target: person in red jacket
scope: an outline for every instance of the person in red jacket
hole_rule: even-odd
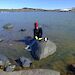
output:
[[[34,38],[37,40],[41,41],[42,39],[42,33],[43,35],[42,28],[40,27],[38,27],[38,22],[37,20],[34,24]]]

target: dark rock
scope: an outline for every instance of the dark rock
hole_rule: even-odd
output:
[[[22,67],[30,67],[32,62],[32,60],[31,62],[28,58],[22,57],[21,57],[15,61]]]
[[[3,42],[3,39],[0,39],[0,42]]]
[[[21,29],[22,30],[19,30],[23,32],[27,30],[25,29]]]
[[[70,64],[71,65],[68,65],[67,69],[70,73],[71,72],[75,74],[75,64]]]

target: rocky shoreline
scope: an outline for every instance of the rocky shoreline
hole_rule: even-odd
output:
[[[6,72],[0,71],[0,75],[60,75],[60,72],[52,70],[46,69],[31,69],[33,70],[28,70],[18,71],[10,72]]]
[[[29,37],[25,39],[25,41],[24,41],[26,45],[30,45],[30,48],[32,50],[28,51],[34,60],[40,60],[47,57],[50,55],[54,54],[56,52],[56,45],[52,42],[49,39],[48,41],[44,41],[43,39],[42,41],[38,41],[34,39],[31,37],[30,38]],[[3,68],[4,71],[6,71],[6,72],[12,72],[12,71],[15,71],[17,67],[18,71],[20,67],[22,70],[23,68],[31,68],[32,65],[33,63],[34,62],[27,58],[26,57],[22,56],[16,59],[14,59],[7,57],[5,55],[2,55],[0,54],[0,65]],[[33,42],[34,42],[34,43]],[[32,43],[33,43],[33,44]]]

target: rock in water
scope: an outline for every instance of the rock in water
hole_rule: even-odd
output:
[[[4,39],[0,39],[0,42],[4,41],[2,40]]]
[[[5,56],[1,54],[0,55],[0,66],[5,66],[10,64],[10,63],[9,59]]]
[[[43,41],[45,42],[41,42],[40,47],[41,45],[41,53],[39,58],[41,58],[39,59],[45,58],[50,55],[51,55],[56,52],[56,45],[52,42],[49,40],[47,42]]]
[[[22,32],[26,31],[26,29],[23,29],[23,28],[19,30]]]
[[[41,42],[37,41],[30,47],[31,49],[31,55],[34,57],[32,58],[39,59],[45,58],[50,55],[51,55],[56,52],[56,45],[52,42],[50,40],[46,41],[48,42],[42,41]]]
[[[2,27],[5,29],[12,29],[13,27],[13,25],[9,23],[7,24],[6,24]]]
[[[30,67],[32,62],[32,61],[27,58],[22,56],[23,57],[21,57],[15,61],[22,67]]]
[[[32,63],[29,59],[24,57],[20,57],[20,60],[22,64],[21,63],[22,67],[30,67],[31,63]]]

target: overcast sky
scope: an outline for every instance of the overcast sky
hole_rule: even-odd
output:
[[[34,8],[39,8],[52,9],[58,9],[62,8],[60,9],[68,8],[75,7],[75,0],[0,0],[0,8],[21,8],[25,7]]]

